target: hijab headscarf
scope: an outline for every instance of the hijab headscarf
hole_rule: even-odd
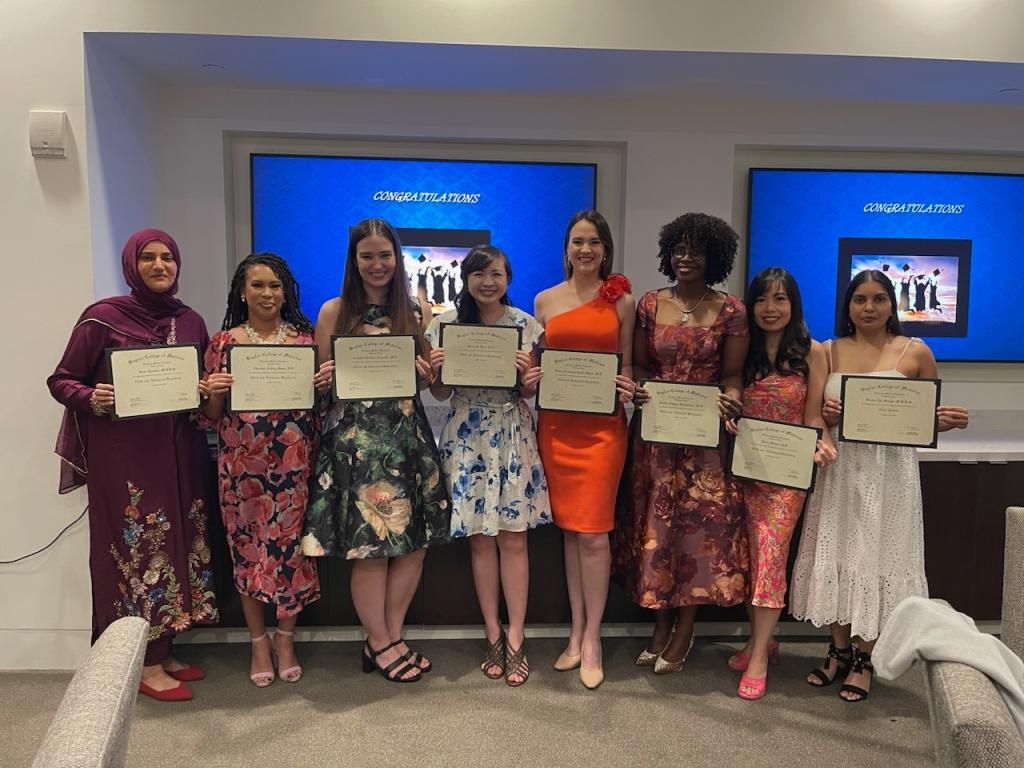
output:
[[[181,261],[178,245],[168,233],[158,229],[151,228],[137,231],[129,237],[122,250],[122,268],[124,279],[131,291],[128,295],[111,297],[97,302],[86,308],[76,324],[76,328],[86,322],[99,322],[142,344],[166,343],[172,320],[190,309],[173,295],[177,292]],[[59,491],[65,493],[85,483],[86,458],[88,437],[88,422],[79,422],[71,409],[66,409],[58,436],[56,452],[62,459]],[[165,292],[155,292],[146,285],[138,269],[138,260],[145,246],[157,240],[170,250],[177,269],[173,284]]]
[[[79,319],[79,323],[90,320],[105,323],[124,335],[135,338],[145,343],[165,342],[170,326],[170,320],[188,310],[187,306],[174,297],[178,289],[181,262],[178,245],[169,234],[161,230],[152,228],[138,231],[129,237],[122,251],[122,268],[124,279],[130,289],[129,295],[112,297],[99,301],[87,308]],[[165,292],[155,292],[146,285],[138,269],[138,261],[145,246],[157,240],[170,250],[177,269],[173,284]]]

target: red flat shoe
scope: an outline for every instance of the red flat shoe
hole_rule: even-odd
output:
[[[205,679],[206,676],[204,671],[196,665],[187,665],[181,669],[172,671],[166,670],[171,677],[182,682],[193,682]]]
[[[181,682],[175,687],[167,690],[156,690],[140,680],[139,687],[139,693],[161,701],[169,702],[186,701],[190,700],[194,697],[191,690],[185,683]]]

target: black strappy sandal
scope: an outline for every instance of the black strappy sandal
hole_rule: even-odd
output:
[[[422,673],[429,673],[432,669],[432,663],[423,655],[417,651],[413,650],[404,639],[400,639],[397,643],[406,643],[407,649],[405,656],[413,665],[420,669]]]
[[[866,671],[869,675],[869,679],[873,679],[874,668],[871,662],[871,654],[868,652],[863,652],[858,649],[854,651],[852,665],[850,672],[859,674]],[[870,691],[864,689],[858,686],[844,683],[841,687],[839,693],[841,699],[850,703],[862,701],[869,697]],[[857,698],[848,698],[841,695],[845,692],[855,694]]]
[[[371,673],[376,670],[387,680],[397,683],[411,683],[418,682],[422,677],[422,671],[416,666],[409,662],[406,655],[400,655],[385,668],[378,665],[376,659],[388,650],[399,644],[398,642],[391,643],[375,651],[367,639],[364,651],[361,655],[363,673]],[[411,677],[403,677],[412,670],[416,670],[418,674]]]
[[[489,679],[496,680],[501,678],[505,675],[506,669],[506,635],[503,629],[497,640],[493,643],[489,643],[483,659],[480,666],[481,670]],[[497,673],[492,673],[487,671],[494,668],[500,669]]]
[[[845,648],[836,648],[834,643],[830,641],[828,651],[821,667],[813,669],[809,674],[814,675],[819,682],[814,683],[807,680],[808,685],[820,688],[829,686],[839,677],[848,674],[853,663],[855,653],[851,645]],[[825,670],[833,658],[838,665],[835,672],[830,678]]]

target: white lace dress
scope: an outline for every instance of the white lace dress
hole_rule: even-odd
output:
[[[924,564],[923,510],[917,457],[915,448],[839,442],[836,427],[830,431],[839,456],[835,463],[819,470],[817,485],[810,497],[804,517],[803,530],[793,574],[790,601],[792,615],[820,627],[833,623],[851,625],[853,635],[867,641],[877,638],[891,612],[907,596],[928,596]],[[825,398],[840,397],[841,373],[831,373],[826,381]],[[858,375],[903,376],[897,370],[888,370]]]

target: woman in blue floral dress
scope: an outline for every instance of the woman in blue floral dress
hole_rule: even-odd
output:
[[[401,636],[405,616],[420,581],[426,548],[450,541],[450,501],[433,435],[418,397],[406,399],[333,403],[326,415],[318,455],[311,474],[302,545],[305,556],[336,556],[354,560],[350,594],[368,639],[363,654],[363,671],[377,670],[391,682],[417,682],[431,667],[429,660],[409,648]],[[350,235],[341,296],[323,304],[313,334],[323,359],[331,359],[331,335],[413,334],[425,347],[423,319],[430,310],[411,299],[399,239],[392,226],[380,219],[368,219],[355,226]],[[419,356],[416,363],[423,387],[433,378],[428,360]]]
[[[522,398],[534,395],[538,373],[531,351],[543,331],[533,316],[513,307],[506,293],[512,270],[504,252],[490,246],[476,246],[461,263],[462,289],[455,300],[457,308],[434,318],[427,332],[435,381],[430,390],[440,400],[451,398],[451,410],[440,440],[441,456],[453,502],[451,538],[470,537],[474,582],[486,628],[488,649],[480,668],[491,679],[503,678],[510,686],[524,684],[530,671],[525,656],[524,631],[529,575],[526,531],[551,521],[547,486],[536,442],[535,427],[531,411]],[[468,323],[519,327],[522,344],[515,361],[523,382],[517,390],[452,388],[441,385],[436,375],[445,361],[440,335],[441,323]],[[499,619],[499,586],[503,592],[510,617],[507,640]]]

